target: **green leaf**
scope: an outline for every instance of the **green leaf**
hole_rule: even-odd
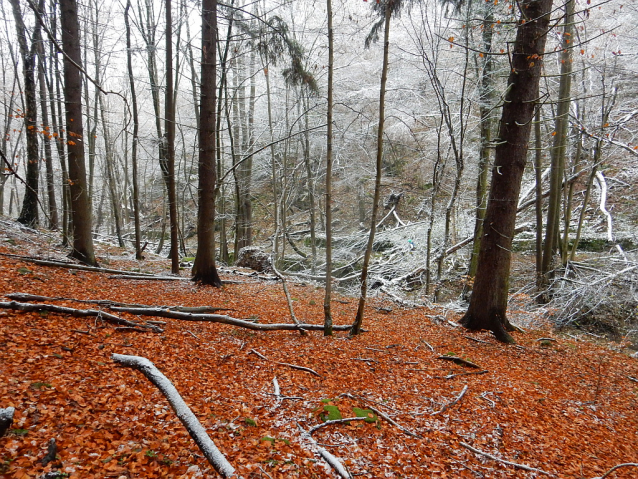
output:
[[[260,441],[268,441],[272,443],[273,445],[275,442],[275,438],[266,436],[260,439]]]
[[[373,423],[377,421],[378,421],[378,416],[370,409],[361,409],[354,407],[353,406],[353,411],[357,417],[361,417],[365,418],[365,422],[369,423]]]
[[[328,418],[323,420],[335,420],[342,419],[343,417],[337,406],[331,405],[324,405],[324,411],[328,413],[324,417]]]
[[[257,422],[254,420],[250,418],[246,417],[247,418],[244,418],[245,423],[250,426],[257,426]]]

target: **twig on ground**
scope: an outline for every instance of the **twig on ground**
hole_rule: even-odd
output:
[[[94,337],[98,337],[97,336],[89,331],[84,331],[75,329],[71,329],[72,332],[76,332],[77,333],[89,335]]]
[[[451,379],[455,377],[469,375],[480,375],[490,372],[487,370],[481,370],[483,371],[456,373],[458,374],[449,374],[443,377],[446,379]]]
[[[544,475],[553,476],[553,474],[540,469],[516,463],[502,459],[485,452],[479,450],[463,442],[458,443],[464,447],[477,454],[482,455],[498,462],[512,466],[516,468],[521,469],[532,472],[536,472]]]
[[[468,360],[461,358],[457,356],[449,355],[443,355],[436,358],[442,360],[452,361],[458,364],[465,365],[474,368],[478,369],[482,369],[480,366]]]
[[[624,464],[619,464],[613,467],[604,474],[603,476],[591,478],[594,479],[604,479],[610,475],[611,473],[620,468],[625,467],[638,467],[638,463],[622,463]]]
[[[410,436],[421,439],[423,437],[413,432],[398,423],[391,418],[386,414],[379,410],[371,406],[367,407],[379,416],[398,428],[405,433]]]
[[[451,407],[458,403],[463,397],[467,391],[469,386],[465,385],[462,390],[460,394],[451,402],[444,405],[440,410],[433,413],[430,415],[432,416],[440,414],[444,412]]]
[[[191,331],[190,330],[186,330],[187,334],[188,333],[196,339],[200,340],[198,339],[201,339],[195,334]]]
[[[370,358],[352,358],[352,360],[354,360],[366,362],[378,363],[378,361],[374,359]]]
[[[309,368],[288,363],[275,361],[272,361],[276,364],[290,367],[290,368],[299,370],[307,372],[319,377],[321,377],[321,375],[315,371]],[[269,359],[254,349],[252,348],[250,352],[256,355],[262,359],[268,361],[270,361]]]
[[[467,339],[469,339],[476,342],[486,344],[491,344],[490,342],[475,338],[470,336],[464,335],[463,337]]]

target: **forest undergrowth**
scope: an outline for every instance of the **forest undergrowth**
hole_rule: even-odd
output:
[[[39,478],[52,471],[69,478],[182,478],[217,477],[160,392],[137,371],[119,366],[110,357],[114,353],[147,357],[171,380],[222,453],[244,478],[337,478],[335,471],[316,452],[317,443],[338,458],[354,478],[599,478],[617,464],[638,463],[638,360],[621,351],[622,344],[598,343],[554,331],[547,321],[526,311],[512,311],[512,316],[526,317],[526,333],[515,333],[517,345],[501,345],[486,332],[470,333],[456,324],[459,314],[437,307],[403,308],[381,295],[370,300],[363,325],[367,332],[350,340],[344,331],[326,339],[321,332],[253,331],[223,324],[154,318],[165,322],[161,333],[119,329],[98,319],[43,312],[0,311],[0,408],[15,407],[13,427],[0,439],[0,478]],[[4,232],[0,236],[0,294],[22,293],[67,298],[54,304],[86,310],[78,300],[105,300],[161,306],[210,306],[227,309],[224,314],[265,324],[292,322],[280,283],[224,273],[222,289],[197,285],[185,279],[172,281],[133,280],[114,275],[38,265],[9,255],[64,260],[64,252],[42,236]],[[323,288],[311,284],[293,283],[289,286],[296,316],[302,323],[323,323]],[[171,269],[168,260],[153,258],[138,262],[117,247],[97,245],[99,262],[108,268],[166,274]],[[355,298],[336,297],[332,305],[335,325],[351,324],[357,307]],[[638,472],[635,464],[616,469],[606,477],[634,479]],[[303,433],[327,420],[356,417],[364,419],[328,424],[312,432],[312,442]],[[45,467],[41,462],[53,437],[58,451]],[[116,313],[124,319],[139,320],[134,314]]]

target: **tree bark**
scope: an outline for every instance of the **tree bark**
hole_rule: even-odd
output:
[[[31,49],[27,42],[27,33],[22,14],[19,0],[9,0],[12,6],[23,69],[25,106],[24,117],[26,132],[26,173],[25,177],[26,185],[22,208],[17,221],[29,227],[35,227],[39,224],[38,211],[39,163],[37,112],[37,98],[35,77],[36,57],[36,50],[39,43],[41,26],[37,21],[33,33]]]
[[[324,336],[332,336],[333,322],[331,313],[332,279],[332,178],[333,154],[333,88],[334,66],[334,42],[332,8],[332,0],[327,0],[328,42],[329,42],[328,77],[327,110],[326,162],[325,197],[325,229],[326,239],[325,292],[323,310],[324,308]]]
[[[133,203],[134,219],[136,260],[143,260],[141,249],[140,206],[138,172],[137,149],[138,143],[139,127],[138,108],[132,62],[131,39],[129,16],[129,11],[131,7],[131,1],[127,0],[124,15],[126,30],[127,58],[127,66],[131,95],[131,105],[133,121],[132,147],[131,152]]]
[[[512,240],[514,233],[518,196],[525,167],[534,110],[538,100],[539,82],[552,4],[552,0],[524,0],[519,5],[521,15],[511,60],[512,69],[508,81],[508,87],[503,108],[487,210],[484,225],[484,234],[481,240],[477,273],[469,307],[461,321],[462,326],[472,330],[486,329],[492,331],[498,340],[509,343],[515,342],[508,332],[514,330],[506,315],[508,298]]]
[[[364,309],[366,301],[368,269],[371,257],[376,227],[380,196],[382,171],[383,149],[383,140],[385,116],[385,99],[388,70],[389,44],[389,33],[392,13],[392,9],[389,4],[385,6],[384,15],[385,15],[384,24],[384,43],[382,72],[380,88],[379,109],[379,123],[377,129],[377,140],[376,173],[372,211],[370,225],[371,225],[363,262],[360,279],[360,294],[357,312],[350,333],[351,337],[360,333],[363,320]]]
[[[73,228],[73,242],[71,256],[89,265],[97,266],[93,246],[91,226],[92,222],[91,207],[87,188],[83,136],[81,92],[82,83],[79,69],[75,66],[81,64],[79,26],[76,0],[60,0],[62,43],[65,54],[64,59],[64,85],[67,133],[68,168],[70,191],[71,213]]]
[[[216,78],[217,12],[217,0],[203,0],[202,7],[202,45],[201,78],[206,80],[200,85],[200,118],[199,141],[199,158],[198,162],[199,174],[198,199],[198,247],[192,271],[192,280],[218,287],[222,285],[215,264],[215,195],[217,182],[215,161],[216,157],[216,103],[217,99]]]

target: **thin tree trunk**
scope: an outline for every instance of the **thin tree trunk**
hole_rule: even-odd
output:
[[[51,145],[50,141],[53,137],[49,121],[47,95],[46,74],[44,48],[41,42],[38,45],[38,55],[39,59],[38,66],[38,71],[40,98],[40,104],[43,128],[43,143],[45,156],[46,172],[46,179],[49,217],[49,229],[53,230],[57,230],[59,225],[58,213],[55,195],[55,185],[53,167],[53,161]]]
[[[129,11],[131,7],[131,1],[127,0],[124,17],[126,28],[127,58],[127,66],[131,95],[131,105],[133,120],[133,133],[131,153],[132,175],[133,203],[134,219],[136,260],[142,260],[141,243],[140,208],[137,151],[139,130],[139,123],[137,99],[132,63],[131,36],[129,18]]]
[[[331,311],[332,281],[332,177],[333,155],[333,93],[334,71],[334,39],[332,9],[332,0],[327,0],[328,42],[328,82],[327,107],[326,163],[325,196],[325,223],[326,245],[325,286],[324,307],[324,336],[331,336],[333,331],[333,321]]]
[[[24,117],[26,132],[26,160],[25,191],[22,208],[17,221],[27,226],[33,227],[38,225],[39,221],[38,214],[39,163],[37,111],[37,97],[35,77],[36,59],[36,52],[37,46],[40,41],[40,23],[36,22],[32,36],[32,44],[30,48],[27,42],[27,33],[22,14],[19,0],[10,0],[12,7],[23,69],[25,106]],[[39,8],[41,9],[44,1],[40,0]]]
[[[368,270],[374,241],[380,197],[382,171],[383,149],[383,140],[385,116],[385,99],[388,70],[389,44],[389,33],[392,10],[387,4],[385,9],[383,61],[379,101],[379,123],[377,129],[377,143],[376,174],[369,236],[364,256],[360,279],[360,294],[357,311],[350,334],[352,336],[359,334],[362,326],[364,310],[367,294],[367,284]]]
[[[568,0],[565,6],[566,11],[565,15],[562,40],[561,69],[558,104],[554,130],[554,140],[552,149],[551,164],[550,195],[548,205],[546,233],[543,247],[542,274],[541,280],[544,286],[549,284],[553,269],[553,261],[558,244],[560,220],[560,209],[562,201],[562,189],[565,166],[565,158],[568,141],[569,111],[571,100],[571,86],[572,70],[571,55],[573,38],[574,0]]]
[[[173,274],[179,275],[179,247],[175,168],[175,105],[173,81],[172,14],[171,0],[166,0],[166,75],[165,98],[165,121],[166,143],[167,182],[171,249],[170,247],[171,269]]]

